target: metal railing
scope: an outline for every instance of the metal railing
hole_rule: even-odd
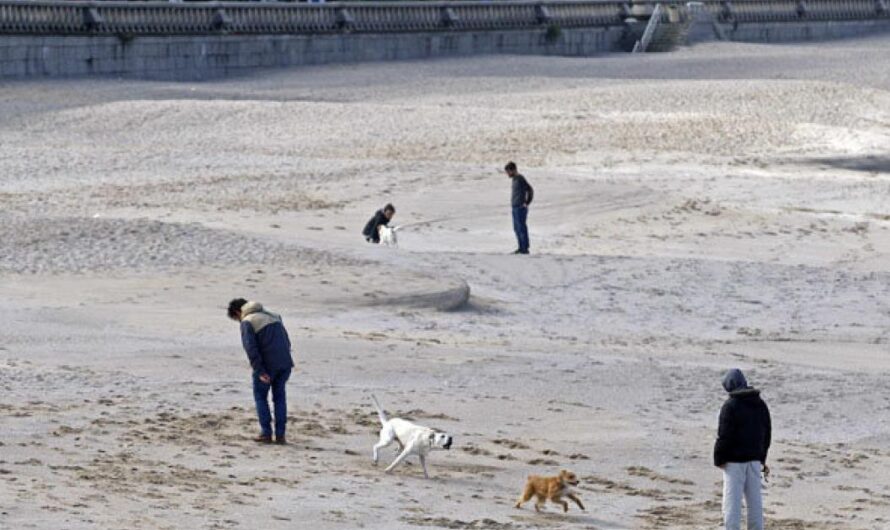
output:
[[[717,0],[705,0],[704,4],[706,9],[716,16],[718,22],[737,23],[764,22],[789,22],[829,20],[863,20],[888,18],[888,11],[885,0]]]
[[[621,25],[626,15],[626,2],[608,0],[552,1],[541,3],[523,1],[471,2],[333,2],[324,4],[223,2],[173,3],[153,1],[119,2],[0,0],[0,33],[75,34],[188,34],[229,33],[246,34],[269,33],[325,33],[345,31],[366,33],[457,30],[518,29],[553,24],[566,27]]]
[[[391,32],[517,29],[555,25],[562,27],[604,27],[621,25],[630,17],[648,18],[655,6],[656,0],[621,1],[617,0],[475,1],[427,2],[335,2],[323,4],[222,2],[172,3],[161,1],[136,1],[132,2],[61,0],[0,0],[0,34],[117,34],[122,35],[160,34],[167,35],[198,34],[301,34],[347,32],[372,33]],[[864,20],[888,17],[887,0],[705,0],[701,3],[720,23],[793,22],[811,20]],[[683,2],[670,0],[663,3],[685,9]]]
[[[641,38],[636,42],[632,52],[635,53],[645,53],[654,35],[656,29],[661,20],[663,8],[661,4],[657,4],[651,15]]]

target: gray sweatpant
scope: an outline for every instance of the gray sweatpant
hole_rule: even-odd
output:
[[[724,468],[723,511],[725,530],[741,530],[742,502],[743,496],[747,507],[747,530],[764,530],[761,488],[761,473],[762,465],[758,460],[744,463],[727,463]]]

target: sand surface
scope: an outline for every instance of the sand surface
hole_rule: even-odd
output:
[[[765,494],[770,529],[885,529],[890,527],[890,385],[890,37],[810,45],[709,44],[668,54],[574,58],[506,57],[310,68],[200,84],[97,80],[0,84],[0,229],[0,529],[308,528],[319,529],[694,529],[718,527],[721,475],[710,463],[724,369],[740,366],[769,403],[774,417],[773,476]],[[290,446],[261,448],[248,441],[256,432],[248,365],[224,306],[235,295],[259,300],[283,315],[295,344],[298,367],[290,383]],[[431,456],[432,480],[424,480],[416,461],[388,476],[369,462],[377,425],[369,394],[374,393],[393,412],[448,430],[455,436],[455,449]],[[587,512],[512,508],[527,474],[575,470]],[[538,191],[530,215],[532,257],[513,256],[508,180],[497,169],[512,158]],[[398,207],[400,249],[364,245],[359,231],[374,209],[391,200]]]

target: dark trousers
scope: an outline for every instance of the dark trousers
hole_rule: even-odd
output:
[[[513,225],[518,243],[518,249],[521,251],[529,251],[529,238],[527,225],[528,207],[512,207]]]
[[[253,389],[257,413],[262,435],[267,436],[272,436],[272,415],[268,401],[268,396],[271,389],[274,408],[275,430],[275,437],[281,437],[285,436],[287,412],[285,387],[291,373],[291,367],[268,374],[271,378],[271,384],[262,383],[257,373],[253,375]]]

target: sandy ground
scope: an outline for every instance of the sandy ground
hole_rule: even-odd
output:
[[[710,464],[724,369],[739,366],[763,392],[774,413],[773,477],[765,494],[770,529],[885,529],[890,527],[890,96],[890,37],[800,46],[704,45],[670,54],[587,59],[512,57],[312,68],[199,84],[99,80],[13,83],[0,86],[0,305],[4,320],[0,354],[0,527],[13,529],[284,528],[696,529],[718,527],[721,476]],[[256,431],[246,359],[223,307],[235,295],[256,299],[283,314],[296,346],[297,370],[290,384],[291,445],[259,448],[248,440]],[[456,448],[431,457],[432,480],[424,480],[416,462],[386,476],[369,461],[377,427],[369,394],[375,393],[389,410],[453,432]],[[512,508],[527,473],[552,473],[563,467],[579,473],[586,512]],[[538,191],[531,213],[532,257],[513,256],[508,180],[497,169],[513,158]],[[371,211],[390,200],[398,206],[400,249],[370,247],[358,235]]]

